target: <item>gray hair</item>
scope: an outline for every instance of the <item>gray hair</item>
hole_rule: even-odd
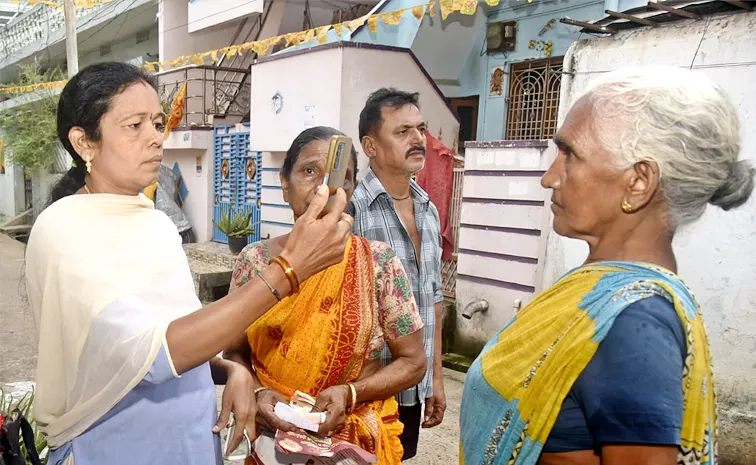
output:
[[[593,106],[595,131],[604,146],[616,156],[618,167],[626,169],[640,162],[654,162],[660,167],[661,191],[667,204],[672,229],[700,218],[709,202],[726,210],[740,206],[747,201],[754,187],[754,167],[747,161],[739,159],[739,124],[737,110],[720,87],[701,74],[686,69],[662,66],[623,69],[605,74],[590,84],[586,96]]]

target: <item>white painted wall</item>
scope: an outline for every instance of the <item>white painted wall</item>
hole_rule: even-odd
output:
[[[139,57],[148,57],[146,61],[154,61],[157,59],[158,47],[158,28],[154,26],[144,30],[149,34],[149,38],[143,42],[137,43],[137,35],[133,34],[119,39],[116,42],[110,43],[110,53],[102,54],[100,48],[96,48],[79,55],[79,67],[82,68],[94,63],[109,61],[125,61]]]
[[[188,191],[182,209],[191,225],[198,243],[212,240],[213,175],[214,136],[212,130],[192,128],[194,129],[181,129],[173,131],[164,143],[163,157],[163,164],[172,169],[177,162]],[[197,174],[197,167],[198,157],[201,168],[201,173]]]
[[[229,46],[237,29],[240,18],[222,25],[204,29],[190,34],[188,25],[189,19],[189,11],[186,0],[162,0],[159,5],[159,53],[161,61],[173,59],[178,57],[217,49]],[[218,4],[226,2],[212,1]],[[219,11],[226,9],[220,6]]]
[[[756,433],[752,420],[756,411],[756,310],[756,195],[747,204],[736,210],[726,212],[710,206],[700,220],[677,233],[673,245],[678,260],[679,274],[694,291],[703,309],[714,359],[719,397],[729,418],[743,418],[725,437],[743,437],[742,442],[720,444],[720,460],[736,464],[753,463],[756,452],[752,439]],[[574,43],[564,62],[575,74],[563,81],[560,120],[564,119],[569,106],[577,100],[590,80],[604,72],[626,66],[656,64],[690,67],[714,80],[724,89],[738,108],[741,124],[741,156],[756,163],[756,65],[756,50],[748,40],[756,29],[756,13],[742,13],[734,15],[718,16],[707,20],[678,22],[654,28],[643,28],[616,34],[612,37]],[[587,252],[586,244],[557,236],[551,232],[544,285],[549,284],[568,269],[581,263]],[[751,447],[748,452],[738,447]]]
[[[188,3],[188,32],[192,33],[198,31],[214,26],[219,25],[239,19],[252,14],[263,12],[263,0],[223,0],[222,2],[217,0],[195,0]]]
[[[0,215],[12,217],[21,212],[24,206],[24,181],[23,170],[19,167],[12,165],[7,159],[9,150],[6,146],[6,169],[4,174],[0,174]]]
[[[549,227],[548,212],[543,206],[550,194],[539,185],[541,174],[548,168],[554,149],[550,149],[543,143],[526,146],[530,141],[492,143],[493,147],[467,148],[465,156],[465,172],[462,203],[460,209],[459,246],[456,291],[457,314],[455,328],[454,351],[463,355],[475,356],[486,342],[511,319],[517,309],[527,304],[542,288],[542,273],[546,247],[546,231]],[[467,305],[485,299],[489,305],[488,311],[475,314],[468,320],[461,316]]]

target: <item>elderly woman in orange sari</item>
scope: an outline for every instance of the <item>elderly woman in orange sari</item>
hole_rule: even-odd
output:
[[[273,410],[277,402],[287,402],[297,390],[316,398],[315,409],[326,413],[326,421],[320,427],[319,434],[345,440],[376,455],[380,465],[400,464],[403,452],[399,437],[403,428],[398,419],[398,405],[394,395],[422,380],[426,365],[421,334],[422,323],[402,265],[389,246],[353,235],[349,240],[343,261],[308,279],[295,294],[282,300],[238,338],[226,352],[226,357],[250,367],[256,384],[257,422],[265,431],[293,431],[295,427],[277,417]],[[341,133],[332,128],[316,127],[305,130],[292,143],[280,174],[283,195],[297,217],[305,212],[317,188],[323,181],[330,137]],[[248,245],[241,253],[234,267],[231,292],[256,276],[286,244],[288,236],[284,235]],[[343,188],[350,197],[356,181],[356,153],[353,148]],[[381,368],[381,354],[387,344],[394,360]]]

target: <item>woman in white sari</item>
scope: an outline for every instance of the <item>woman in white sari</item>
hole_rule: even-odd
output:
[[[172,222],[139,192],[155,182],[162,157],[161,125],[164,117],[153,77],[124,63],[102,63],[86,68],[70,80],[61,94],[58,111],[58,136],[76,164],[52,191],[53,203],[36,219],[26,253],[27,287],[38,331],[39,347],[34,414],[52,449],[48,463],[69,465],[146,463],[222,464],[218,432],[228,421],[232,410],[239,424],[231,448],[240,442],[244,427],[254,435],[255,407],[249,371],[235,363],[215,358],[227,343],[310,276],[342,259],[352,219],[342,213],[347,199],[340,189],[331,212],[319,219],[328,197],[327,189],[321,189],[305,215],[297,221],[284,251],[262,274],[231,295],[203,308],[197,298],[179,234]],[[217,418],[212,370],[228,376],[221,417]]]

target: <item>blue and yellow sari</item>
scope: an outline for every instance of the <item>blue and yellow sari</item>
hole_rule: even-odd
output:
[[[594,355],[619,313],[635,301],[655,295],[663,296],[673,304],[686,332],[687,354],[681,381],[683,391],[684,407],[678,463],[688,465],[715,465],[717,428],[716,401],[709,346],[699,306],[691,292],[677,276],[657,266],[628,262],[601,262],[580,267],[567,274],[518,313],[500,333],[489,341],[468,372],[461,407],[461,432],[460,465],[535,465],[560,412],[562,404],[576,380]]]

